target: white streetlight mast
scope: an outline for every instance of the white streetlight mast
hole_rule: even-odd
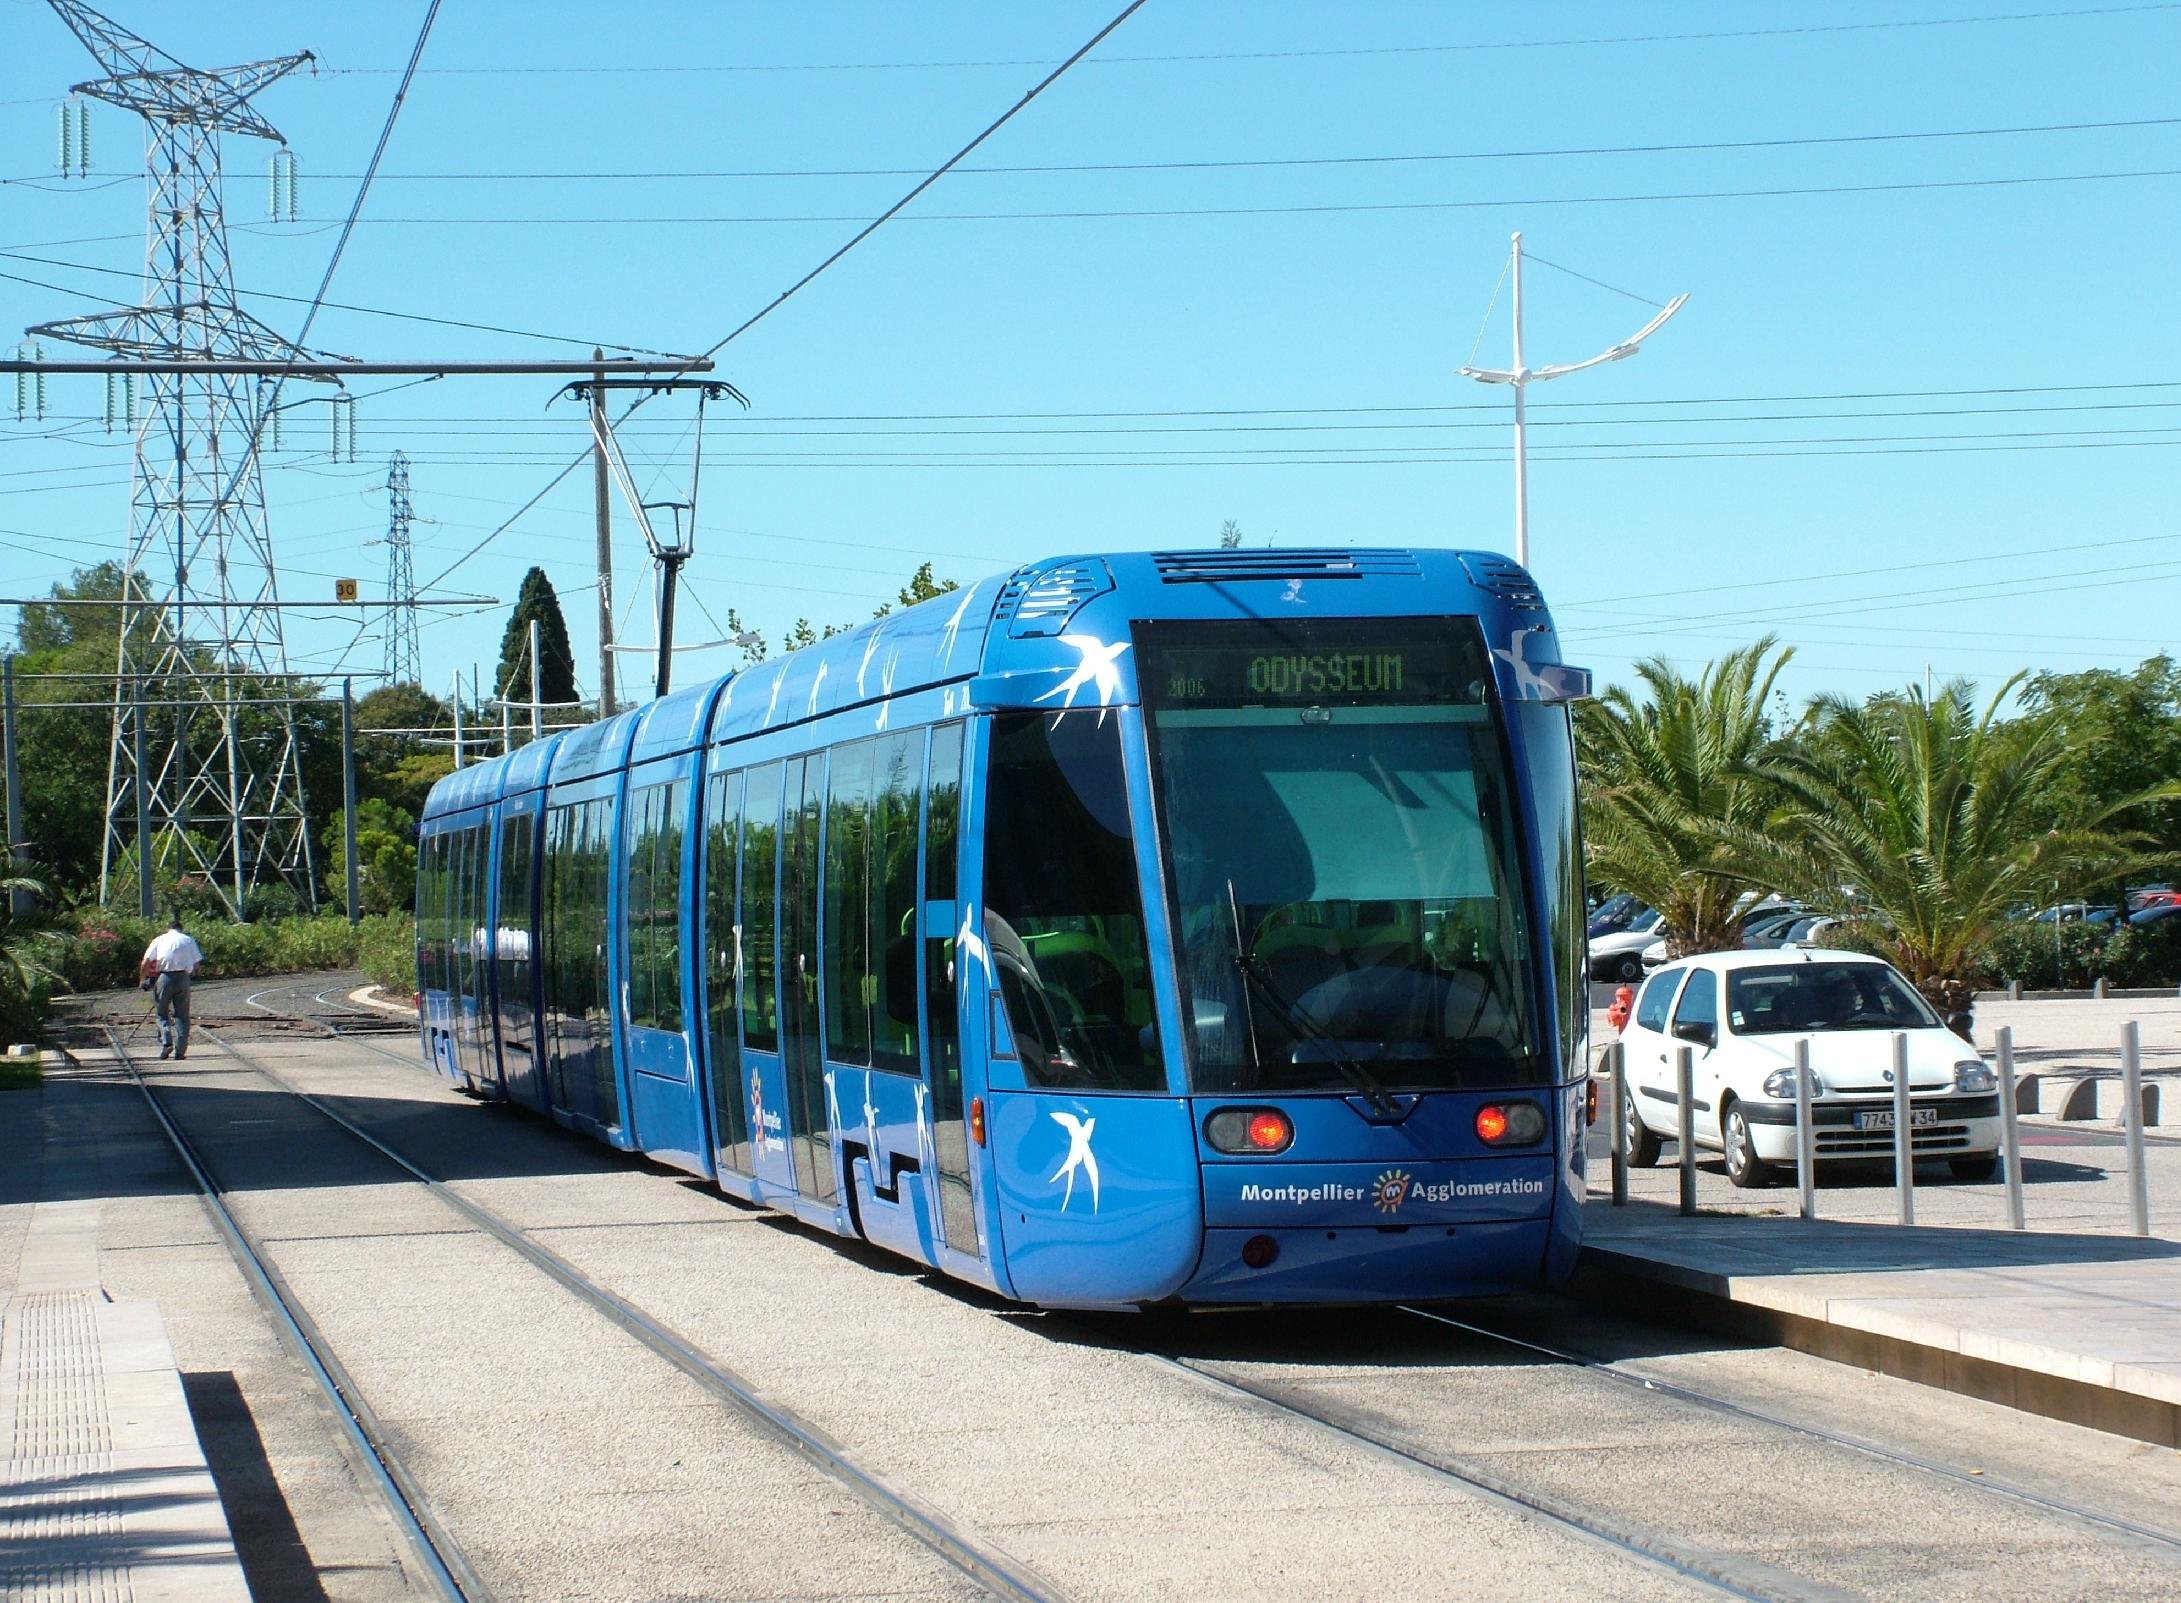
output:
[[[1630,338],[1595,356],[1579,362],[1553,365],[1533,370],[1525,367],[1523,342],[1522,235],[1518,230],[1511,238],[1511,285],[1513,330],[1512,367],[1505,371],[1463,366],[1460,373],[1480,382],[1511,385],[1514,396],[1515,551],[1516,563],[1528,567],[1528,526],[1525,391],[1531,383],[1545,381],[1630,356],[1685,305],[1688,295],[1678,295]]]

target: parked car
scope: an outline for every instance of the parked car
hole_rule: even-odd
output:
[[[1661,916],[1657,911],[1646,908],[1624,928],[1593,937],[1588,942],[1588,969],[1591,979],[1633,982],[1643,977],[1641,953],[1656,938]]]
[[[1644,1167],[1657,1162],[1661,1141],[1677,1131],[1676,1048],[1687,1044],[1694,1055],[1690,1105],[1695,1146],[1722,1151],[1729,1177],[1737,1187],[1763,1186],[1795,1161],[1795,1042],[1809,1041],[1815,1152],[1818,1160],[1889,1158],[1893,1153],[1892,1033],[1907,1037],[1912,1150],[1918,1157],[1946,1157],[1958,1179],[1988,1180],[1996,1169],[2001,1120],[1995,1076],[1891,965],[1875,957],[1843,952],[1745,952],[1710,953],[1672,963],[1650,976],[1624,1033],[1626,1145],[1631,1163]]]
[[[1804,909],[1791,907],[1771,910],[1748,918],[1741,927],[1741,946],[1745,949],[1774,949],[1785,941],[1790,927],[1809,916]]]
[[[1841,924],[1843,920],[1835,916],[1813,915],[1798,920],[1787,929],[1780,944],[1782,949],[1790,948],[1813,949],[1818,946],[1820,937],[1827,931]]]
[[[1587,937],[1595,937],[1615,932],[1625,928],[1637,917],[1650,910],[1631,893],[1622,892],[1610,897],[1590,913],[1586,928]]]
[[[2092,905],[2084,902],[2068,902],[2046,907],[2029,915],[2027,921],[2032,923],[2075,922],[2087,918],[2093,911]]]
[[[2181,902],[2161,902],[2148,905],[2130,915],[2127,921],[2131,927],[2144,927],[2163,922],[2181,915]]]

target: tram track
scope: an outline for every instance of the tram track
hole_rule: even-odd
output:
[[[857,1460],[827,1433],[627,1300],[618,1297],[512,1223],[457,1191],[319,1098],[260,1061],[215,1029],[200,1027],[194,1033],[243,1070],[264,1080],[391,1164],[465,1222],[497,1241],[842,1487],[988,1595],[1021,1603],[1066,1603],[1064,1593]],[[202,1158],[133,1055],[121,1032],[110,1023],[102,1025],[108,1044],[149,1105],[157,1123],[204,1195],[217,1227],[248,1282],[329,1399],[387,1502],[391,1514],[444,1598],[465,1603],[491,1603],[492,1593],[445,1531],[421,1487],[379,1428],[358,1388],[258,1241],[228,1206],[217,1174]],[[318,1019],[303,1020],[347,1043],[395,1056]]]
[[[1118,1345],[1235,1397],[1331,1433],[1380,1458],[1425,1471],[1501,1508],[1666,1574],[1708,1595],[1771,1603],[1840,1603],[1863,1594],[1718,1543],[1691,1539],[1593,1503],[1584,1489],[1548,1491],[1504,1473],[1493,1463],[1433,1441],[1429,1421],[1400,1409],[1338,1404],[1215,1359],[1156,1351],[1138,1338]],[[1675,1407],[1698,1410],[1864,1458],[2074,1524],[2170,1560],[2181,1555],[2181,1533],[1803,1420],[1793,1419],[1612,1362],[1426,1308],[1402,1307],[1394,1311],[1411,1320],[1500,1345]],[[343,1127],[428,1186],[488,1232],[500,1235],[468,1202],[281,1076],[215,1036],[220,1049]],[[299,1022],[412,1069],[417,1063],[344,1026],[351,1011],[318,993]],[[646,1326],[701,1367],[712,1362],[631,1305],[620,1305],[637,1325],[603,1312],[704,1383],[682,1360],[644,1335]],[[495,1221],[519,1239],[500,1238],[566,1285],[570,1283],[541,1261],[555,1257],[503,1221]],[[1050,1596],[1050,1591],[1009,1589],[957,1562],[986,1588],[1004,1596]],[[755,1415],[778,1433],[773,1406],[753,1397]],[[248,1000],[259,1012],[277,1013],[262,1000],[277,993],[263,990]],[[1474,1363],[1449,1356],[1447,1370],[1473,1370]]]
[[[1855,1595],[1809,1582],[1757,1561],[1706,1551],[1584,1508],[1568,1500],[1522,1486],[1480,1464],[1451,1455],[1404,1434],[1386,1429],[1355,1410],[1302,1402],[1220,1363],[1138,1349],[1142,1356],[1189,1377],[1334,1434],[1375,1453],[1458,1484],[1472,1494],[1514,1512],[1602,1546],[1626,1558],[1663,1571],[1712,1595],[1759,1603],[1852,1603]]]
[[[1793,1419],[1604,1360],[1419,1307],[1402,1305],[1398,1311],[1422,1320],[1477,1336],[1605,1378],[1618,1384],[1835,1447],[2100,1530],[2150,1544],[2170,1556],[2181,1557],[2181,1531],[2151,1525],[2040,1492],[1982,1471],[1972,1472],[1847,1433]]]
[[[389,1440],[345,1368],[275,1266],[229,1208],[222,1188],[185,1132],[146,1079],[114,1025],[101,1026],[112,1051],[145,1100],[158,1126],[197,1186],[217,1231],[253,1294],[329,1404],[343,1434],[422,1575],[438,1596],[452,1603],[492,1603],[494,1595],[436,1516],[418,1481]]]

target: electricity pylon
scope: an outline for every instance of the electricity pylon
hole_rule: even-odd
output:
[[[125,572],[101,874],[101,899],[132,840],[146,876],[152,855],[206,878],[238,919],[256,887],[284,878],[315,905],[298,738],[257,452],[261,401],[247,376],[172,372],[153,376],[135,431],[132,516]],[[77,0],[48,2],[109,75],[74,90],[134,112],[146,120],[149,212],[143,305],[41,325],[35,334],[146,360],[297,360],[308,354],[240,308],[235,298],[222,203],[220,134],[286,141],[249,103],[256,93],[314,58],[307,52],[214,71],[190,68]]]
[[[408,458],[398,450],[391,457],[388,480],[389,510],[388,537],[389,554],[386,652],[387,684],[421,684],[421,656],[417,625],[411,537],[412,508]]]

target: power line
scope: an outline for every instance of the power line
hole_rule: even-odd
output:
[[[1331,203],[1225,207],[1091,208],[917,214],[917,222],[981,222],[1134,220],[1236,216],[1375,214],[1484,210],[1523,207],[1614,205],[1946,191],[2162,179],[2181,176],[2181,169],[2140,169],[2108,172],[1724,190],[1667,191],[1612,195],[1540,196],[1444,201]],[[742,214],[738,215],[489,217],[393,217],[372,219],[377,226],[490,226],[494,227],[784,225],[853,223],[858,217],[838,214]],[[252,225],[253,231],[264,231],[276,225]]]
[[[553,334],[532,330],[325,300],[321,304],[328,309],[466,330],[492,333],[669,358],[682,354],[613,341]],[[0,249],[0,258],[88,273],[136,279],[141,273],[31,255],[22,251]],[[246,298],[297,304],[310,304],[307,297],[257,290],[241,290],[237,293]],[[74,289],[2,273],[1,277],[58,293],[76,294]]]
[[[984,176],[1092,174],[1182,171],[1232,171],[1427,164],[1637,155],[1712,153],[2144,129],[2181,125],[2181,117],[2142,118],[1947,129],[1569,147],[1563,146],[1471,151],[1291,157],[958,166],[956,174]],[[602,170],[382,173],[380,182],[650,182],[891,178],[917,176],[922,168],[771,168],[763,169]],[[45,182],[24,177],[0,183]],[[320,174],[331,179],[351,178],[352,174]]]
[[[848,241],[703,353],[708,359],[766,317],[846,255],[907,206],[1016,115],[1138,10],[1145,0],[1133,0],[1089,40],[958,151],[877,218],[868,222]],[[435,577],[426,588],[435,586],[480,551],[584,462],[588,452],[572,460],[530,501],[450,567]],[[622,415],[623,422],[644,403],[640,395]]]
[[[1100,65],[1128,65],[1399,56],[1799,37],[2105,17],[2181,10],[2176,0],[2160,3],[1769,28],[1346,48],[1115,56],[1101,58]],[[466,76],[732,74],[978,69],[1047,65],[1042,58],[769,64],[680,64],[665,66],[487,67],[431,69],[437,74]],[[377,75],[391,68],[330,69],[330,75]]]

